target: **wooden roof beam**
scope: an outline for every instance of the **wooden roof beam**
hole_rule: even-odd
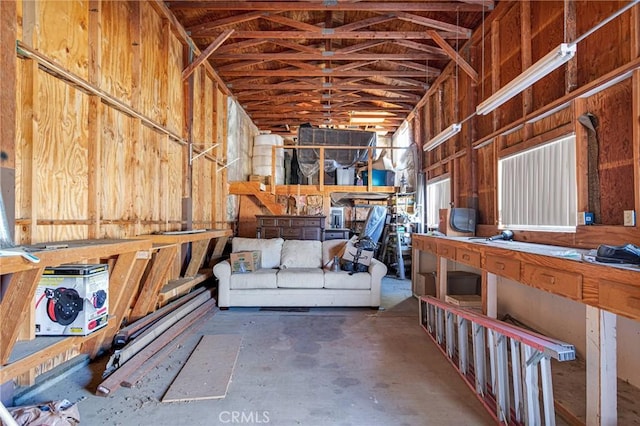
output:
[[[218,54],[229,52],[236,52],[239,50],[252,47],[256,47],[266,43],[270,42],[270,40],[249,39],[251,40],[245,40],[240,42],[230,43],[220,47],[217,51]]]
[[[456,62],[461,69],[475,82],[479,81],[478,80],[478,73],[474,70],[472,66],[463,59],[453,47],[452,47],[442,38],[439,35],[435,30],[428,30],[428,32],[436,43],[445,50],[452,60]]]
[[[245,13],[215,20],[210,22],[199,24],[186,28],[187,33],[192,36],[204,32],[209,32],[223,26],[231,25],[251,21],[259,18],[267,14],[271,13],[275,14],[283,12],[281,11],[266,12],[258,11],[254,11],[252,12]]]
[[[421,40],[430,38],[430,36],[424,32],[418,31],[341,31],[337,32],[330,29],[324,29],[318,28],[318,31],[294,31],[290,30],[270,31],[237,31],[233,34],[232,38],[253,39],[251,38],[266,39],[320,39],[324,40],[329,39],[362,39],[377,40],[416,39]],[[462,35],[458,32],[442,32],[438,34],[443,38],[448,39],[463,39]],[[197,35],[193,35],[192,38],[198,38],[215,36],[217,34],[201,34]]]
[[[379,60],[402,61],[408,60],[411,61],[425,61],[433,58],[431,54],[408,53],[393,53],[389,54],[375,53],[357,53],[349,54],[335,53],[326,55],[319,51],[314,53],[221,53],[217,53],[212,56],[212,60],[275,60],[280,61],[297,60],[301,61],[316,60],[325,60],[328,56],[334,61],[362,61]]]
[[[328,76],[347,77],[368,77],[372,76],[387,77],[425,77],[425,73],[420,71],[382,70],[335,70],[331,68],[318,68],[315,70],[290,69],[268,70],[247,70],[219,71],[220,76],[231,77],[253,76],[256,77],[283,77],[306,76],[324,77]]]
[[[387,15],[373,17],[357,21],[337,27],[333,28],[333,31],[344,32],[351,31],[359,29],[364,28],[377,24],[388,22],[396,19],[396,17],[392,15],[387,14]]]
[[[445,2],[351,2],[337,2],[333,4],[328,4],[323,1],[314,2],[280,1],[168,1],[168,7],[173,10],[196,9],[206,11],[238,10],[251,11],[274,11],[278,10],[301,11],[323,11],[327,10],[338,11],[381,11],[394,12],[398,11],[413,12],[440,12],[444,11],[475,12],[487,11],[486,1],[477,1],[469,0],[463,3]]]
[[[230,29],[225,31],[216,38],[196,59],[183,70],[182,75],[182,79],[185,80],[194,72],[197,67],[203,63],[212,55],[215,50],[219,47],[232,35],[235,30]]]
[[[404,21],[413,23],[435,29],[442,31],[449,31],[458,34],[460,38],[467,39],[471,37],[472,31],[471,29],[466,28],[445,22],[417,15],[404,12],[395,12],[394,14],[399,19]]]
[[[330,85],[326,85],[321,81],[316,82],[298,83],[291,83],[261,84],[262,83],[252,84],[230,85],[228,86],[235,89],[251,89],[275,91],[280,90],[297,90],[324,89],[328,90],[333,89],[340,89],[366,91],[375,90],[379,91],[400,92],[408,91],[413,92],[423,92],[424,88],[416,86],[383,85],[373,84],[364,84],[360,85],[333,83]]]
[[[446,51],[438,47],[433,46],[424,44],[409,40],[395,40],[391,43],[401,46],[414,50],[423,52],[430,53],[439,57],[434,59],[442,59],[442,57],[448,57]]]
[[[263,18],[272,22],[278,23],[289,27],[296,28],[302,31],[317,31],[322,28],[312,24],[311,24],[293,19],[283,16],[276,15],[272,15],[266,14]]]
[[[371,41],[356,43],[350,46],[345,47],[334,50],[335,54],[348,54],[357,52],[363,50],[383,45],[390,42],[386,40],[379,41],[381,40],[373,40]]]

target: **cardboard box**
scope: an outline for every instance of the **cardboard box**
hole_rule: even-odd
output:
[[[482,300],[480,295],[448,295],[444,297],[446,302],[463,308],[470,308],[476,310],[482,310]]]
[[[34,297],[35,315],[35,335],[87,335],[107,325],[108,319],[108,291],[109,287],[108,264],[70,264],[52,268],[46,268],[40,280]]]
[[[437,297],[436,272],[435,271],[431,272],[417,273],[417,281],[414,285],[413,292],[414,296],[418,297],[427,295]]]
[[[374,251],[372,250],[359,249],[355,246],[353,240],[348,240],[345,246],[345,250],[342,256],[342,260],[349,262],[352,262],[368,266],[370,264],[373,257]]]
[[[261,251],[257,250],[258,251],[246,251],[231,253],[230,256],[230,262],[232,270],[232,273],[253,272],[261,268]]]

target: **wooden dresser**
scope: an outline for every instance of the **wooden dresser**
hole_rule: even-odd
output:
[[[278,216],[270,215],[256,215],[257,223],[257,238],[282,238],[286,240],[318,240],[322,241],[324,237],[325,221],[326,216],[315,216],[301,215],[297,216],[287,215]]]

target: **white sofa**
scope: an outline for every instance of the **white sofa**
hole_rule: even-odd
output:
[[[218,304],[219,308],[238,307],[320,307],[325,306],[348,307],[379,307],[381,282],[387,271],[387,266],[373,258],[367,272],[349,274],[345,271],[332,271],[327,266],[341,250],[347,240],[310,241],[274,239],[237,238],[232,239],[232,252],[260,250],[262,259],[262,268],[255,272],[243,273],[232,273],[229,261],[220,262],[214,266],[213,271],[218,280]]]

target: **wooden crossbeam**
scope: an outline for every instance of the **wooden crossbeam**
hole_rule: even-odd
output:
[[[492,6],[493,1],[488,4],[487,0],[476,1],[468,0],[462,3],[444,2],[338,2],[332,4],[322,2],[262,1],[228,1],[224,2],[214,1],[185,1],[171,2],[168,7],[173,10],[196,9],[206,11],[220,11],[224,10],[243,11],[275,11],[279,10],[298,11],[379,11],[393,12],[397,11],[416,12],[436,12],[440,11],[478,12],[485,11]]]
[[[272,38],[287,39],[319,39],[323,40],[338,39],[362,39],[375,40],[416,39],[421,40],[431,38],[423,32],[419,31],[327,31],[320,30],[316,31],[308,31],[276,30],[274,31],[237,31],[230,37],[240,39],[268,39]],[[467,37],[458,32],[441,32],[440,35],[446,39],[454,39],[458,38],[463,39]],[[197,38],[210,37],[215,35],[215,33],[201,33],[192,37]]]
[[[249,76],[258,77],[281,77],[304,76],[312,76],[321,77],[328,76],[349,77],[354,76],[371,77],[375,76],[380,77],[414,77],[423,78],[426,76],[425,72],[419,71],[393,70],[354,70],[349,68],[357,68],[361,65],[352,63],[345,65],[346,69],[317,68],[313,70],[309,69],[301,70],[303,69],[295,70],[288,69],[276,70],[246,70],[220,71],[220,76],[233,77]]]
[[[428,30],[428,32],[436,43],[449,55],[451,59],[455,61],[460,67],[473,81],[478,82],[478,73],[474,70],[472,66],[465,61],[455,50],[452,46],[451,46],[434,30]]]
[[[235,29],[230,29],[225,31],[216,38],[195,60],[183,70],[182,75],[182,79],[185,80],[196,70],[198,66],[204,63],[213,53],[219,47],[234,33]]]

